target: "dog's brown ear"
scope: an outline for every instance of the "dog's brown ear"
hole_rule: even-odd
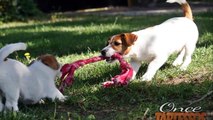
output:
[[[121,39],[123,44],[127,46],[129,46],[133,45],[136,40],[137,40],[138,36],[134,34],[130,33],[125,33],[121,34]]]
[[[39,61],[40,59],[42,63],[50,67],[55,70],[58,70],[60,66],[56,59],[53,55],[47,54],[45,55],[41,55],[38,59]]]

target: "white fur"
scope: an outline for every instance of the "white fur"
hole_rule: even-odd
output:
[[[176,66],[180,65],[181,70],[186,70],[191,61],[191,57],[196,46],[196,43],[198,39],[198,30],[196,24],[191,20],[185,17],[176,17],[168,20],[159,25],[138,31],[132,32],[132,34],[134,34],[138,36],[138,37],[135,43],[131,47],[131,48],[130,52],[126,55],[123,57],[127,57],[131,58],[131,59],[130,63],[133,68],[134,71],[133,80],[141,65],[141,62],[144,61],[149,63],[148,68],[146,72],[142,77],[142,80],[147,80],[147,81],[151,80],[154,76],[157,70],[166,62],[168,58],[171,54],[176,52],[180,52],[179,56],[177,58],[172,65]],[[117,51],[110,50],[114,48],[109,45],[103,49],[104,50],[106,51],[106,56],[110,57],[112,55]]]
[[[110,44],[104,48],[102,49],[107,51],[106,54],[107,57],[111,57],[116,51],[114,50]]]
[[[32,104],[37,103],[43,98],[49,98],[53,100],[58,99],[61,101],[65,101],[65,97],[62,94],[56,87],[54,82],[55,78],[59,72],[59,70],[54,70],[50,68],[45,65],[39,60],[35,60],[35,62],[28,67],[22,63],[18,61],[11,59],[7,58],[5,61],[5,57],[7,56],[14,51],[19,50],[25,50],[26,48],[26,44],[22,43],[18,43],[16,44],[11,44],[6,46],[1,49],[0,50],[0,82],[0,90],[3,92],[0,95],[0,100],[2,100],[1,98],[4,97],[6,98],[6,102],[5,105],[0,101],[0,110],[1,112],[4,108],[15,111],[18,111],[18,101],[19,99],[23,100],[23,102]]]
[[[25,43],[16,43],[14,44],[10,44],[2,48],[1,47],[0,54],[0,62],[2,62],[7,56],[15,51],[20,50],[26,50],[27,46]]]
[[[180,4],[186,3],[186,0],[168,0],[165,2],[171,3],[175,3],[176,2]]]
[[[134,32],[132,33],[138,35],[138,38],[134,45],[133,44],[132,49],[130,52],[126,57],[130,57],[134,59],[131,60],[131,64],[133,64],[144,61],[149,62],[149,64],[148,68],[146,72],[141,79],[146,80],[151,80],[155,74],[158,69],[166,62],[168,58],[171,54],[176,52],[180,52],[179,56],[177,58],[172,65],[176,66],[180,65],[181,70],[186,70],[191,61],[191,57],[196,46],[196,43],[198,39],[198,31],[197,27],[193,21],[188,19],[189,18],[181,17],[176,17],[178,18],[174,18],[170,19],[159,25],[139,31]],[[134,73],[135,74],[136,74],[140,66],[139,64],[137,65],[133,65]]]

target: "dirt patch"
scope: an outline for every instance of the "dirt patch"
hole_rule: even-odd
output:
[[[203,70],[199,71],[195,73],[191,74],[188,74],[184,76],[180,76],[176,78],[173,78],[163,81],[162,84],[171,84],[176,85],[182,83],[201,83],[205,81],[206,80],[213,80],[213,71],[206,70]]]

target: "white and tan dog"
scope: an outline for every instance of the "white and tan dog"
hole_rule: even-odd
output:
[[[25,50],[28,46],[24,43],[14,43],[16,44],[11,44],[7,45],[0,49],[0,92],[1,90],[0,97],[0,110],[1,112],[4,108],[15,111],[18,111],[18,100],[20,99],[24,101],[22,102],[29,104],[33,104],[38,102],[43,98],[49,98],[53,100],[58,99],[61,101],[65,101],[65,98],[60,91],[56,88],[55,81],[54,81],[57,75],[59,75],[60,71],[59,72],[60,66],[55,57],[49,54],[40,56],[40,57],[31,64],[28,66],[26,66],[22,63],[16,60],[7,58],[8,55],[13,52],[19,50]],[[3,104],[2,99],[4,96],[6,99],[5,105]]]
[[[121,54],[125,57],[130,57],[131,61],[130,62],[134,70],[134,74],[132,79],[134,79],[136,74],[141,66],[141,62],[144,61],[149,63],[146,73],[142,76],[142,80],[148,81],[152,79],[157,71],[167,60],[170,55],[175,52],[179,52],[179,55],[173,63],[174,66],[180,66],[181,70],[186,70],[191,61],[191,57],[195,49],[198,38],[199,33],[196,25],[193,21],[192,11],[189,5],[186,0],[166,0],[171,3],[178,2],[182,7],[185,17],[178,17],[172,18],[162,23],[162,24],[147,28],[142,30],[129,33],[125,33],[112,36],[108,41],[108,45],[102,49],[101,54],[108,57],[112,56],[115,52],[119,52]]]

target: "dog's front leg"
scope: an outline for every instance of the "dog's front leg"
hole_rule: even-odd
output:
[[[161,57],[157,57],[149,63],[148,68],[146,72],[142,77],[142,81],[148,81],[152,80],[152,79],[157,71],[166,61],[168,57],[160,56]]]
[[[67,97],[65,96],[56,88],[55,92],[53,93],[55,93],[53,98],[52,96],[52,100],[55,100],[56,99],[60,101],[60,102],[64,102],[65,101]]]
[[[133,69],[133,76],[132,76],[131,80],[135,79],[137,73],[141,65],[141,61],[137,61],[137,60],[132,59],[131,58],[130,63]]]

